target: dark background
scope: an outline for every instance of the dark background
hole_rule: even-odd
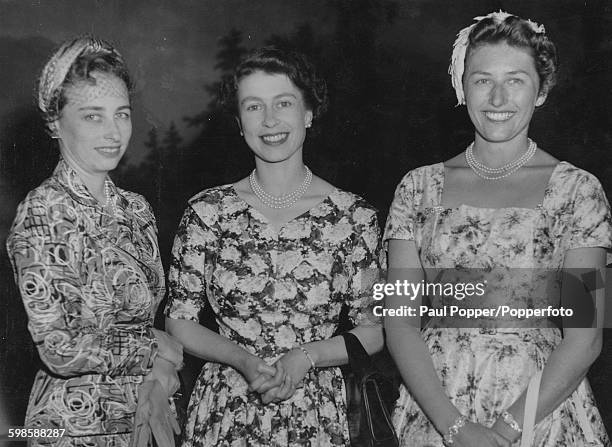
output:
[[[474,18],[500,8],[544,24],[549,35],[559,48],[561,67],[559,82],[533,120],[530,136],[545,150],[595,174],[610,195],[612,182],[609,148],[612,142],[610,105],[612,101],[612,3],[599,0],[513,0],[308,0],[144,1],[94,0],[36,1],[0,0],[0,265],[0,434],[9,425],[22,425],[30,388],[39,361],[28,334],[26,316],[13,281],[4,243],[19,201],[53,171],[58,150],[45,134],[34,101],[37,76],[54,47],[65,39],[88,31],[115,43],[126,58],[137,83],[134,101],[134,134],[128,154],[113,175],[119,186],[145,195],[155,209],[160,231],[159,243],[166,266],[173,235],[187,199],[203,188],[235,181],[247,175],[253,164],[248,148],[239,136],[234,121],[220,112],[213,101],[221,75],[228,73],[245,51],[266,43],[294,47],[310,55],[329,82],[331,107],[305,143],[305,160],[312,170],[338,187],[360,194],[379,209],[383,223],[396,185],[407,170],[446,159],[463,150],[473,138],[473,129],[463,106],[458,108],[447,71],[454,35]],[[606,330],[603,354],[590,371],[591,382],[608,429],[612,429],[612,387],[605,372],[612,366],[612,335]],[[191,363],[184,376],[188,383],[197,365]]]

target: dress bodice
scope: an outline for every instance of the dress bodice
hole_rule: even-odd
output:
[[[542,203],[533,209],[516,207],[496,208],[482,208],[466,205],[449,208],[440,206],[444,185],[444,165],[440,163],[420,168],[408,173],[398,186],[387,224],[384,239],[406,239],[415,241],[421,263],[427,274],[427,281],[456,284],[469,282],[486,284],[484,295],[465,298],[430,296],[432,306],[451,304],[468,307],[492,307],[502,305],[533,308],[558,306],[560,297],[560,272],[567,250],[579,247],[609,247],[611,243],[609,206],[599,182],[592,175],[565,162],[561,162],[554,169],[547,185]]]

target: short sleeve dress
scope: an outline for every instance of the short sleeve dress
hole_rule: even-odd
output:
[[[28,319],[28,328],[44,366],[35,376],[24,425],[29,428],[64,429],[63,437],[32,440],[31,445],[127,447],[132,433],[139,386],[152,367],[157,351],[157,344],[152,329],[155,312],[165,293],[164,274],[157,242],[157,229],[151,208],[142,196],[111,186],[109,195],[115,204],[114,213],[102,208],[67,162],[61,158],[52,176],[28,194],[19,207],[7,240],[7,247]]]
[[[408,173],[398,186],[385,229],[384,239],[415,240],[422,266],[426,269],[496,269],[507,272],[522,269],[531,272],[545,270],[552,271],[561,269],[566,250],[582,247],[603,247],[609,249],[612,245],[612,231],[609,205],[599,182],[594,176],[566,162],[561,162],[554,169],[546,189],[543,201],[536,209],[514,208],[489,209],[463,205],[455,208],[440,207],[444,181],[444,167],[442,163],[419,168]],[[562,339],[560,329],[545,324],[519,328],[510,321],[508,327],[445,328],[439,325],[427,325],[421,332],[443,387],[456,408],[470,420],[489,426],[524,392],[532,375],[543,368],[548,357]],[[586,378],[563,403],[536,426],[533,446],[586,446],[589,441],[598,440],[603,445],[611,445],[588,383]],[[443,446],[442,438],[403,385],[393,416],[393,421],[403,444],[418,447]],[[502,288],[492,294],[495,306],[510,301],[528,308],[544,307],[559,300],[535,292],[559,290],[537,282],[550,277],[533,275],[530,280],[510,282],[514,288]],[[484,304],[467,300],[453,300],[456,305],[473,307]],[[432,308],[442,307],[442,300],[432,299]]]
[[[335,333],[343,305],[348,306],[350,318],[354,324],[377,324],[371,313],[370,285],[378,273],[380,245],[376,211],[356,195],[336,189],[318,205],[284,225],[277,233],[262,214],[242,200],[230,184],[206,190],[191,199],[178,229],[172,253],[173,258],[169,274],[169,300],[166,311],[169,318],[198,321],[199,313],[209,301],[221,334],[250,352],[271,363],[293,348],[308,342],[328,339]],[[262,404],[258,394],[248,390],[248,384],[240,373],[227,365],[210,362],[205,364],[197,380],[189,403],[183,446],[318,446],[347,445],[349,441],[343,378],[338,367],[309,370],[303,384],[290,399],[279,403]]]

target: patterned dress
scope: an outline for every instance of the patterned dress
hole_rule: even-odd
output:
[[[222,335],[271,364],[291,349],[307,342],[330,339],[337,327],[342,306],[348,305],[350,318],[355,325],[374,320],[368,310],[371,298],[369,285],[378,268],[379,234],[376,213],[364,200],[350,193],[336,190],[316,206],[288,223],[277,233],[264,216],[241,199],[230,184],[206,190],[191,199],[180,224],[173,249],[173,259],[169,275],[169,301],[166,314],[171,318],[196,321],[208,298]],[[228,365],[209,362],[203,367],[191,396],[183,446],[324,446],[348,444],[344,383],[339,368],[319,368],[309,371],[300,389],[288,400],[278,403],[262,404],[258,394],[247,389],[248,384],[240,373]]]
[[[132,430],[138,387],[152,366],[158,348],[151,330],[153,315],[165,291],[163,270],[159,255],[154,217],[148,203],[139,195],[111,187],[111,197],[116,203],[116,215],[108,214],[90,194],[76,173],[64,160],[60,160],[52,176],[28,194],[19,207],[7,243],[15,275],[28,317],[28,327],[45,368],[37,373],[30,397],[25,423],[26,427],[65,428],[65,438],[41,440],[39,445],[78,446],[127,446]]]
[[[555,168],[547,186],[542,204],[534,209],[512,207],[499,209],[481,208],[464,205],[446,210],[440,206],[444,181],[444,167],[442,163],[420,168],[408,173],[398,186],[387,223],[384,239],[415,240],[423,268],[492,269],[497,272],[560,270],[567,250],[582,247],[612,247],[609,205],[600,184],[594,176],[563,161]],[[472,421],[491,426],[503,410],[507,408],[524,392],[532,375],[544,367],[548,357],[562,339],[560,330],[547,323],[520,329],[518,323],[505,328],[445,328],[427,325],[422,334],[443,387],[456,408]],[[586,378],[569,397],[536,426],[534,446],[584,446],[594,438],[606,445],[610,443]],[[403,385],[393,416],[393,422],[404,445],[419,447],[443,446],[442,438]],[[525,307],[545,307],[556,300],[533,291],[548,290],[535,280],[509,282],[502,274],[497,279],[501,283],[512,284],[514,288],[503,288],[484,299],[489,303],[480,303],[476,300],[464,300],[463,305],[473,307],[499,304],[505,300],[522,300]],[[432,307],[441,306],[441,301],[433,298]],[[586,424],[580,424],[580,413],[586,416]],[[461,306],[462,301],[452,300]]]

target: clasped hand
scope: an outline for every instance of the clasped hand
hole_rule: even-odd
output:
[[[242,373],[249,384],[250,389],[260,394],[263,403],[278,402],[289,399],[301,385],[302,381],[310,368],[310,362],[300,351],[295,349],[286,353],[272,365],[268,365],[265,361],[255,356],[249,356],[245,362]]]

